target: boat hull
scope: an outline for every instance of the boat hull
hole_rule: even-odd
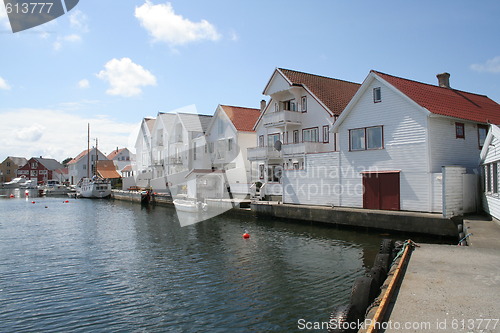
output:
[[[77,186],[76,195],[82,198],[96,198],[100,199],[109,198],[111,195],[111,185],[109,181],[103,180],[85,180]]]

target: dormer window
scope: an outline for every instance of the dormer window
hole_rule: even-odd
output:
[[[378,103],[381,102],[381,88],[379,87],[377,87],[373,89],[373,97],[374,103]]]

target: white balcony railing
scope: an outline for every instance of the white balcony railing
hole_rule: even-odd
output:
[[[303,143],[288,144],[282,145],[282,149],[283,155],[296,155],[308,153],[319,153],[331,151],[333,150],[333,146],[331,144],[318,142],[301,142]]]
[[[285,110],[281,110],[277,112],[272,112],[265,114],[263,118],[263,122],[264,126],[277,126],[292,125],[292,124],[296,125],[300,125],[302,122],[303,113],[301,112]]]
[[[272,147],[256,147],[252,148],[248,148],[247,151],[247,158],[250,160],[259,160],[273,158],[280,158],[281,155],[279,151],[278,151]]]

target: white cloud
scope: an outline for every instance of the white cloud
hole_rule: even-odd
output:
[[[60,109],[15,109],[0,114],[1,119],[0,126],[0,145],[2,149],[0,159],[3,160],[7,155],[20,156],[28,158],[35,156],[42,156],[56,159],[60,161],[68,157],[74,157],[87,147],[87,124],[90,123],[91,131],[91,139],[99,138],[99,149],[107,154],[117,147],[127,147],[130,135],[136,130],[137,124],[120,122],[106,117],[99,117],[85,118],[77,115],[73,112],[67,112]]]
[[[42,126],[38,124],[34,124],[33,126],[20,128],[15,134],[17,139],[22,141],[29,142],[34,142],[38,141],[42,138],[45,128]]]
[[[156,78],[152,73],[141,66],[132,62],[131,58],[126,58],[118,59],[114,58],[105,64],[105,70],[100,71],[97,75],[97,77],[108,82],[111,88],[106,91],[108,95],[119,95],[127,97],[138,95],[142,93],[141,87],[146,86],[156,86]]]
[[[69,18],[71,27],[78,30],[82,32],[88,32],[89,28],[87,22],[87,17],[84,13],[79,10],[75,10],[70,14]]]
[[[11,88],[9,84],[1,77],[0,78],[0,90],[10,90]]]
[[[175,13],[171,3],[154,5],[148,0],[143,5],[135,8],[135,16],[140,22],[143,27],[151,34],[155,41],[161,41],[173,46],[178,45],[182,45],[201,40],[206,40],[217,41],[221,37],[214,26],[206,20],[202,20],[199,22],[193,22]]]
[[[90,83],[87,79],[83,79],[78,82],[78,87],[82,89],[85,89],[90,87]]]
[[[500,73],[500,56],[498,56],[493,58],[486,61],[486,63],[482,64],[473,64],[469,67],[473,70],[480,72]]]
[[[3,28],[10,30],[11,30],[10,24],[8,19],[4,4],[3,6],[3,3],[0,3],[0,24],[2,27]]]
[[[69,43],[74,43],[79,42],[82,40],[81,36],[80,36],[76,34],[72,34],[61,37],[58,37],[56,41],[53,44],[53,46],[54,50],[58,51],[62,48],[63,44],[64,43],[68,42]]]

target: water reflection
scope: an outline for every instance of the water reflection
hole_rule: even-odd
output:
[[[291,223],[269,219],[258,219],[251,215],[224,215],[181,228],[174,208],[162,207],[144,208],[136,204],[116,201],[70,200],[66,203],[60,198],[37,198],[35,204],[22,199],[9,199],[4,195],[0,201],[0,320],[4,331],[87,331],[91,330],[126,331],[140,330],[178,332],[194,331],[285,332],[297,330],[297,320],[326,321],[332,307],[347,301],[354,278],[364,273],[367,263],[371,265],[381,238],[378,234],[340,230],[328,226]],[[242,233],[246,228],[252,236],[243,240]]]

